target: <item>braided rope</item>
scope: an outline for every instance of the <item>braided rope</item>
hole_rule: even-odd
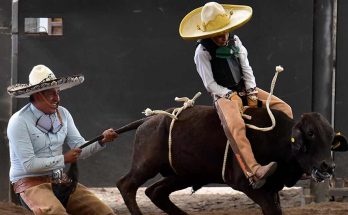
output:
[[[142,112],[144,115],[149,116],[157,114],[163,114],[168,116],[173,119],[177,119],[178,118],[174,115],[165,111],[161,110],[152,110],[149,108],[148,108]]]
[[[274,116],[271,110],[270,109],[269,105],[272,97],[275,85],[278,75],[278,73],[282,72],[284,70],[283,67],[279,66],[277,66],[276,69],[276,71],[271,83],[271,87],[270,92],[267,99],[266,104],[266,106],[267,112],[271,120],[272,124],[271,126],[262,128],[258,127],[254,125],[248,124],[246,124],[246,126],[252,129],[262,131],[269,131],[273,129],[275,127],[276,123]],[[247,115],[243,115],[243,117],[250,119],[251,119],[251,117]]]
[[[152,111],[151,109],[147,108],[143,113],[147,116],[149,116],[155,114],[164,114],[172,118],[171,124],[170,125],[168,141],[168,153],[169,161],[170,165],[174,171],[175,173],[176,171],[174,167],[173,168],[172,157],[172,130],[174,126],[175,121],[178,120],[178,117],[181,112],[186,109],[190,107],[193,107],[194,104],[196,99],[201,95],[201,92],[199,92],[195,94],[195,96],[191,99],[190,99],[187,97],[183,97],[179,98],[177,97],[176,96],[175,101],[180,102],[184,102],[183,106],[179,108],[175,108],[172,112],[173,113],[169,113],[165,111],[159,110]]]

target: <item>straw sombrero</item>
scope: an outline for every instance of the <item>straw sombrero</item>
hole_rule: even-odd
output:
[[[29,76],[29,84],[18,84],[12,85],[7,88],[7,92],[12,96],[19,98],[24,98],[28,97],[33,94],[38,92],[53,88],[59,88],[60,90],[64,90],[75,86],[81,84],[84,80],[84,75],[76,75],[59,78],[56,78],[53,72],[47,67],[43,65],[38,65],[34,66]]]
[[[226,32],[229,32],[236,29],[240,27],[249,21],[252,15],[252,8],[248,6],[242,5],[233,5],[221,4],[214,2],[210,2],[201,7],[196,9],[187,14],[183,19],[180,24],[179,31],[181,38],[189,40],[202,39],[216,36]]]

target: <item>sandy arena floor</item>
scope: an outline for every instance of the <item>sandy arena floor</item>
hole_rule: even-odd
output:
[[[190,189],[175,192],[171,196],[172,201],[183,210],[192,215],[255,215],[262,214],[258,206],[254,203],[244,194],[229,188],[219,187],[217,188],[203,188],[191,195]],[[285,189],[280,192],[281,203],[285,215],[348,215],[348,203],[330,202],[318,204],[311,204],[305,205],[304,197],[302,188],[296,187],[298,188]],[[92,191],[115,210],[120,215],[130,215],[117,188],[93,188]],[[144,194],[144,188],[138,189],[137,198],[138,204],[142,211],[146,215],[159,215],[164,213],[155,206],[152,203]]]
[[[203,188],[191,195],[190,189],[187,189],[173,193],[171,196],[172,201],[178,206],[191,215],[260,215],[262,214],[257,205],[256,205],[242,193],[235,191],[230,188],[225,188],[220,187],[216,188]],[[331,202],[316,204],[309,204],[305,205],[304,201],[303,188],[293,188],[289,189],[286,189],[280,192],[281,203],[285,215],[348,215],[348,202]],[[117,215],[130,215],[117,188],[91,188],[92,191],[101,199],[113,208]],[[137,201],[144,215],[163,215],[164,213],[155,206],[152,203],[144,194],[144,187],[138,190]],[[16,205],[6,202],[0,202],[0,215],[19,215],[17,214],[27,215],[31,213]]]

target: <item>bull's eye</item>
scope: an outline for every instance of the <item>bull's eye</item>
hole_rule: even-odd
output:
[[[313,137],[314,136],[314,132],[311,130],[310,129],[307,133],[307,134],[309,137]]]

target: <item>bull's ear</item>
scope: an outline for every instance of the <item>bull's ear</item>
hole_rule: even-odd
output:
[[[303,149],[303,141],[302,132],[297,128],[293,128],[292,130],[291,141],[292,145],[292,149],[295,151],[299,151],[302,147]]]
[[[348,145],[346,137],[339,132],[335,135],[331,148],[332,151],[348,151]]]

